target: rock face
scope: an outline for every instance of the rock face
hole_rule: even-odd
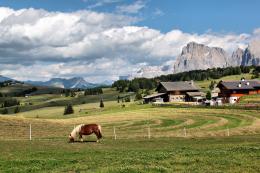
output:
[[[196,42],[193,42],[189,43],[183,48],[180,56],[178,56],[174,65],[174,72],[176,73],[186,71],[196,70],[201,69],[205,69],[217,67],[226,67],[231,65],[230,59],[229,58],[227,54],[222,48],[214,47],[209,47],[202,44],[194,43]]]
[[[259,66],[260,64],[260,40],[255,40],[251,42],[244,52],[242,59],[242,61],[241,65],[245,66],[256,65],[254,66]]]
[[[137,77],[147,77],[149,78],[157,76],[187,71],[196,70],[204,70],[210,68],[234,66],[238,66],[242,65],[245,66],[249,66],[253,65],[258,66],[260,65],[260,40],[253,40],[245,50],[239,48],[232,53],[232,55],[228,55],[228,54],[224,49],[216,47],[210,47],[200,44],[193,42],[188,43],[183,49],[181,53],[171,65],[152,66],[146,67],[141,68],[138,72],[134,74],[132,78]]]
[[[231,66],[240,66],[242,63],[243,56],[244,52],[245,51],[239,48],[237,50],[232,53],[231,60]]]

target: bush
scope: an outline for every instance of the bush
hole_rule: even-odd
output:
[[[14,110],[14,112],[15,114],[20,112],[20,107],[18,105]]]
[[[65,107],[64,114],[64,115],[73,114],[74,112],[73,108],[71,104],[69,104]]]
[[[130,97],[126,97],[125,100],[125,102],[131,102],[131,101]]]
[[[6,107],[4,110],[3,108],[2,114],[8,114],[8,109]]]
[[[209,90],[206,95],[206,99],[209,100],[213,99],[212,98],[211,93]]]
[[[5,100],[3,106],[4,107],[9,107],[18,105],[21,103],[17,100],[12,98]]]
[[[142,97],[141,93],[137,93],[135,97],[135,100],[141,100],[142,98]]]

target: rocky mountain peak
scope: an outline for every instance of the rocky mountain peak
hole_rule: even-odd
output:
[[[252,65],[259,66],[260,64],[260,40],[254,40],[250,42],[248,47],[244,52],[242,59],[242,61],[241,65],[248,66]]]
[[[180,56],[178,56],[174,65],[174,70],[176,73],[179,72],[194,70],[211,68],[216,67],[225,67],[229,65],[230,63],[228,59],[228,56],[224,49],[216,47],[210,47],[194,42],[189,42],[182,50],[182,52]]]

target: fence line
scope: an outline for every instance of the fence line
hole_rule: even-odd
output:
[[[212,130],[197,128],[187,129],[187,127],[174,128],[168,127],[156,127],[158,126],[149,124],[145,125],[135,125],[126,127],[118,125],[119,126],[106,126],[102,127],[104,139],[112,139],[116,140],[121,139],[148,139],[164,137],[178,137],[183,138],[198,137],[202,137],[227,136],[227,137],[231,136],[230,128],[228,128],[214,132],[210,131]],[[8,124],[0,125],[0,140],[26,140],[30,141],[39,140],[61,140],[68,139],[68,136],[74,127],[74,124],[69,125],[55,124],[40,124],[36,122],[35,123],[15,124]],[[86,136],[85,139],[88,140],[93,139],[96,137],[93,135],[91,136]],[[236,131],[232,131],[232,135],[237,135]],[[255,134],[259,134],[260,131],[256,129]]]

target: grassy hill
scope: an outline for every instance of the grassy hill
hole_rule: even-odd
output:
[[[78,105],[88,103],[99,103],[101,98],[105,101],[112,101],[110,100],[116,101],[118,96],[122,94],[118,93],[119,92],[112,88],[104,88],[103,90],[103,94],[99,95],[90,95],[84,96],[84,92],[78,92],[76,96],[74,97],[66,97],[65,94],[46,94],[34,95],[27,97],[16,97],[16,99],[20,101],[21,106],[20,107],[20,111],[23,112],[33,110],[35,110],[47,107],[53,107],[62,106],[62,107],[68,104]],[[8,109],[10,113],[14,112],[15,106],[12,107],[9,107]],[[2,100],[4,99],[3,97]]]
[[[106,101],[104,109],[99,108],[97,103],[92,103],[74,106],[75,114],[63,116],[63,108],[59,107],[45,108],[10,116],[0,116],[0,170],[7,172],[50,172],[170,172],[174,171],[182,172],[257,172],[260,168],[257,159],[260,155],[260,114],[259,110],[251,110],[192,108],[177,108],[155,107],[148,105],[141,105],[129,103],[124,108],[115,101]],[[89,142],[68,144],[68,135],[76,124],[82,123],[98,123],[102,125],[102,132],[104,137],[100,143],[90,142],[96,139],[93,135],[83,138]],[[32,127],[32,141],[29,141],[29,123]],[[114,140],[114,127],[116,131],[117,140]],[[147,134],[150,127],[150,140]]]
[[[43,94],[17,98],[22,104],[21,108],[23,112],[16,114],[0,115],[0,172],[47,172],[83,172],[170,172],[174,171],[179,172],[259,172],[260,168],[258,159],[260,155],[260,110],[232,109],[224,108],[190,107],[182,108],[177,106],[173,107],[156,107],[148,104],[144,105],[138,102],[117,102],[117,95],[123,96],[130,93],[120,93],[112,88],[105,88],[102,95],[94,95],[84,96],[83,93],[78,92],[76,97],[66,97],[62,94]],[[84,138],[85,142],[68,143],[68,136],[75,125],[84,123],[96,123],[101,124],[104,137],[100,143],[95,143],[96,138],[92,135]],[[241,105],[250,103],[259,104],[259,95],[242,97],[240,101]],[[63,116],[64,104],[73,103],[74,114]],[[29,141],[29,129],[30,123],[32,128],[32,141]],[[211,80],[198,83],[202,86],[208,86]],[[103,98],[105,107],[100,109],[99,104],[101,98]],[[242,75],[229,76],[229,79],[240,79]]]
[[[4,87],[0,87],[0,93],[1,93],[7,96],[13,96],[17,94],[21,93],[27,90],[31,89],[35,86],[28,84],[21,83],[17,83]],[[35,95],[44,94],[55,94],[60,93],[64,90],[61,88],[49,87],[41,86],[37,86],[36,85],[37,91],[35,91],[29,94]]]

